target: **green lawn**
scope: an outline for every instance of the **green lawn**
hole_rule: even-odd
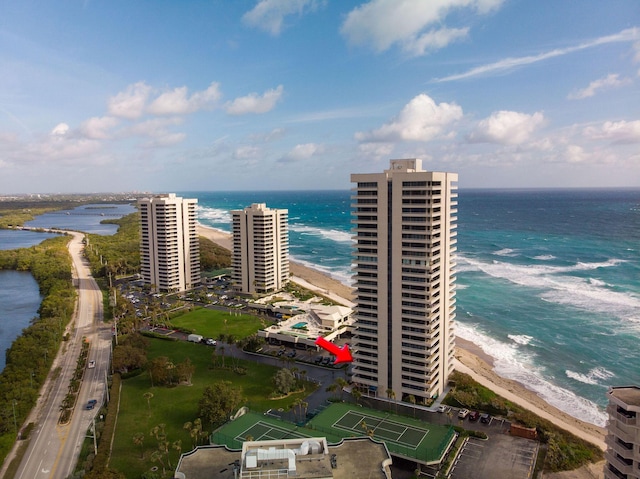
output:
[[[182,440],[182,453],[192,449],[192,442],[187,431],[182,428],[184,423],[196,419],[199,400],[205,387],[216,381],[227,380],[242,389],[247,405],[251,410],[261,412],[271,408],[287,408],[298,398],[302,398],[309,394],[310,390],[277,400],[268,399],[269,394],[273,391],[272,378],[278,368],[270,366],[226,358],[227,365],[234,361],[247,369],[247,375],[239,375],[227,369],[211,369],[213,348],[198,344],[183,342],[172,342],[155,339],[150,339],[149,359],[159,356],[167,356],[176,364],[189,357],[196,369],[191,386],[165,387],[151,387],[150,379],[146,373],[124,380],[121,395],[121,402],[110,466],[122,472],[130,479],[139,479],[140,475],[155,465],[162,469],[162,465],[151,461],[150,456],[157,447],[157,440],[150,433],[152,428],[160,424],[166,424],[167,440],[171,443],[178,440]],[[139,432],[144,433],[144,458],[140,459],[142,447],[133,444],[133,436]],[[172,450],[170,456],[172,469],[176,464],[180,453],[176,450]],[[150,400],[150,409],[144,396],[147,391],[154,395]],[[211,432],[210,426],[206,424],[204,429]]]
[[[244,314],[240,314],[239,311],[221,311],[204,308],[199,308],[172,319],[171,322],[174,326],[188,330],[206,337],[218,338],[223,333],[225,336],[232,335],[237,339],[245,338],[270,325],[267,321],[254,315]]]

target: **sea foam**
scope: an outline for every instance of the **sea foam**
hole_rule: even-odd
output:
[[[505,378],[514,380],[535,393],[548,403],[560,410],[572,416],[601,427],[606,423],[607,415],[595,403],[577,395],[572,392],[557,385],[544,378],[541,370],[537,367],[534,355],[523,351],[518,343],[508,344],[490,337],[481,331],[478,325],[464,324],[456,322],[456,334],[460,337],[476,344],[487,354],[494,358],[494,369],[497,374]]]
[[[600,381],[610,379],[616,375],[605,368],[601,367],[596,367],[584,374],[569,370],[565,370],[565,374],[570,378],[583,383],[593,385],[598,385],[606,387],[612,382],[607,380],[604,384]]]
[[[640,309],[640,297],[631,293],[613,291],[602,281],[592,278],[587,279],[567,274],[572,272],[593,270],[606,267],[614,267],[623,261],[614,259],[603,262],[584,263],[580,262],[573,265],[563,266],[539,265],[521,265],[498,261],[485,262],[470,258],[460,257],[458,271],[480,271],[490,276],[507,280],[515,284],[541,291],[539,295],[543,300],[559,304],[568,305],[588,311],[595,311],[614,315],[618,318],[631,322]]]

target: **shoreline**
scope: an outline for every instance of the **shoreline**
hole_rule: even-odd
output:
[[[469,375],[479,383],[505,398],[533,412],[539,416],[551,421],[560,427],[606,451],[604,439],[606,435],[605,429],[596,425],[582,421],[556,408],[545,401],[534,392],[517,382],[500,376],[493,370],[494,364],[494,359],[473,342],[456,337],[455,368],[459,371]],[[330,297],[338,302],[341,298],[346,306],[353,300],[354,293],[353,289],[321,272],[290,260],[290,268],[292,275],[292,281],[302,286]],[[232,246],[231,234],[215,228],[198,223],[197,232],[222,247],[231,250]]]

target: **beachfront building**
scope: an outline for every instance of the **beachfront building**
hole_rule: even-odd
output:
[[[288,210],[267,208],[264,203],[256,203],[244,209],[231,211],[232,217],[233,239],[232,262],[232,280],[237,291],[248,294],[266,294],[282,289],[289,280],[289,265]]]
[[[354,285],[356,289],[355,326],[353,349],[352,381],[368,394],[384,398],[422,402],[441,394],[453,369],[455,301],[455,270],[457,194],[457,173],[423,171],[420,159],[399,159],[390,161],[390,167],[382,173],[351,174],[351,180],[355,185],[351,199],[355,248],[353,259]]]
[[[192,288],[200,284],[199,240],[196,231],[196,211],[197,199],[184,199],[172,193],[139,199],[138,204],[140,214],[141,236],[140,242],[141,272],[145,284],[150,285],[154,291],[167,292],[181,292]]]
[[[607,435],[606,439],[607,449],[605,456],[606,463],[604,473],[605,479],[640,479],[640,386],[627,386],[625,387],[612,387],[608,392],[608,405],[607,410],[609,418],[607,426]]]

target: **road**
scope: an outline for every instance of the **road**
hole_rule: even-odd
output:
[[[18,479],[64,479],[72,473],[85,437],[93,419],[99,411],[99,406],[90,411],[83,408],[89,399],[96,399],[99,405],[104,403],[106,392],[106,381],[110,352],[110,328],[103,325],[102,318],[103,314],[102,295],[95,280],[91,276],[89,267],[82,255],[82,233],[69,232],[72,236],[69,246],[74,268],[74,278],[78,291],[78,300],[74,328],[71,332],[71,339],[63,344],[54,362],[52,371],[59,367],[61,373],[54,379],[51,374],[43,386],[38,403],[27,420],[36,424],[27,450],[15,476]],[[86,370],[74,412],[68,425],[58,425],[60,407],[65,396],[79,357],[83,338],[91,342],[89,360],[96,360],[96,368]]]

